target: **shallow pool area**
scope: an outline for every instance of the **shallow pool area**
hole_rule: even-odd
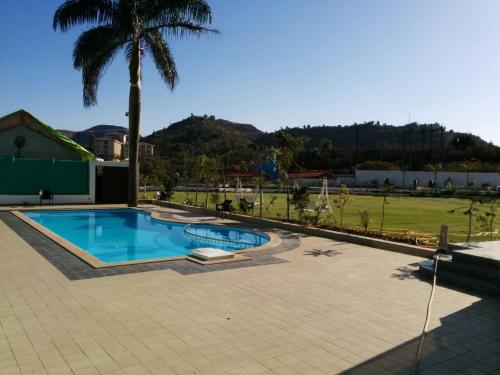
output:
[[[106,264],[187,256],[194,248],[209,247],[230,251],[239,251],[264,245],[271,240],[266,234],[248,229],[226,226],[203,224],[185,224],[152,218],[150,212],[134,209],[102,209],[92,210],[49,210],[23,211],[22,214]]]

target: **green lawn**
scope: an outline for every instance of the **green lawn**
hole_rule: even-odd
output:
[[[465,240],[467,229],[467,217],[459,212],[452,214],[448,212],[456,208],[466,206],[469,201],[465,199],[451,198],[389,197],[389,203],[386,207],[386,214],[384,228],[384,232],[397,233],[402,234],[406,231],[420,233],[426,236],[438,236],[441,224],[449,225],[450,241],[457,242]],[[344,209],[344,227],[361,228],[358,210],[367,209],[370,217],[369,230],[377,231],[380,227],[382,204],[382,196],[369,196],[353,195],[353,201]],[[268,206],[271,196],[278,196],[274,205],[270,207],[268,213],[264,208],[264,216],[277,218],[286,216],[286,198],[285,194],[264,193],[264,207]],[[489,236],[481,235],[478,227],[477,220],[473,219],[473,240],[478,241],[483,240],[489,240]],[[185,196],[185,192],[175,192],[171,202],[182,203]],[[198,193],[198,204],[202,205],[205,201],[205,193]],[[339,210],[334,207],[333,213],[339,221]],[[291,206],[291,218],[297,218],[296,213]],[[236,200],[233,193],[227,193],[228,199]],[[211,202],[209,193],[209,208],[214,208],[215,204]],[[219,202],[223,202],[224,194],[219,193]],[[318,195],[310,195],[313,202]],[[253,214],[258,216],[258,207]],[[326,221],[326,215],[322,213],[322,218]],[[330,202],[336,197],[331,196]],[[193,198],[196,194],[190,193]],[[496,234],[495,239],[500,239]]]

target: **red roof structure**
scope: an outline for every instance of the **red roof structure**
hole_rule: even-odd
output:
[[[233,177],[238,178],[236,177],[243,178],[253,178],[260,174],[256,172],[232,172],[227,174],[227,177]]]
[[[333,174],[325,170],[303,170],[305,171],[301,171],[290,173],[288,174],[288,178],[291,179],[315,178],[333,178],[334,176]]]

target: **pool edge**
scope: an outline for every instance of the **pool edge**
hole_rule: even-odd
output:
[[[30,210],[10,210],[9,212],[60,246],[92,267],[97,269],[108,268],[131,265],[135,265],[181,260],[191,260],[188,255],[182,256],[159,258],[108,263],[104,263],[96,257],[50,230],[41,224],[25,215],[21,212]],[[267,250],[277,246],[281,243],[281,238],[274,233],[264,230],[259,230],[240,225],[248,230],[257,231],[264,233],[270,238],[269,242],[261,246],[242,250],[234,251],[236,254]],[[153,219],[161,221],[172,222],[177,221],[165,219],[153,214],[158,214],[135,207],[133,209],[139,210],[144,212],[150,214]],[[47,211],[52,210],[51,208],[41,209],[39,211]],[[97,208],[89,208],[81,209],[74,210],[91,210]],[[215,226],[225,226],[220,224],[209,224]]]

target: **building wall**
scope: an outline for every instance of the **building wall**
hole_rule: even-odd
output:
[[[139,142],[139,157],[152,157],[154,154],[154,145],[147,143],[143,142]],[[129,157],[128,149],[129,143],[124,143],[122,149],[122,158],[125,159]]]
[[[500,173],[491,173],[471,172],[472,173],[461,172],[439,171],[436,175],[434,172],[416,171],[392,171],[370,170],[356,170],[355,186],[371,185],[375,180],[382,185],[387,178],[391,184],[400,187],[413,188],[415,179],[419,181],[419,186],[428,186],[428,181],[436,179],[437,187],[445,187],[449,179],[453,185],[462,186],[472,185],[476,187],[480,187],[484,184],[492,186],[496,186],[500,185]]]
[[[54,204],[95,204],[95,198],[96,170],[96,164],[95,160],[91,160],[85,163],[88,165],[88,188],[86,194],[54,194]],[[39,204],[39,194],[0,194],[0,205],[28,205]]]
[[[50,159],[73,160],[81,160],[81,156],[74,151],[51,139],[34,131],[29,128],[22,125],[20,125],[1,131],[0,132],[0,157],[17,156],[18,154],[18,149],[14,143],[14,140],[19,136],[24,136],[26,140],[25,144],[21,149],[21,157],[35,159]]]
[[[97,156],[107,161],[120,160],[122,155],[122,149],[123,145],[119,142],[114,139],[110,138],[100,138],[95,140],[96,148],[96,152]]]
[[[140,142],[139,145],[139,155],[143,157],[149,157],[153,156],[154,150],[154,145],[148,143]]]

